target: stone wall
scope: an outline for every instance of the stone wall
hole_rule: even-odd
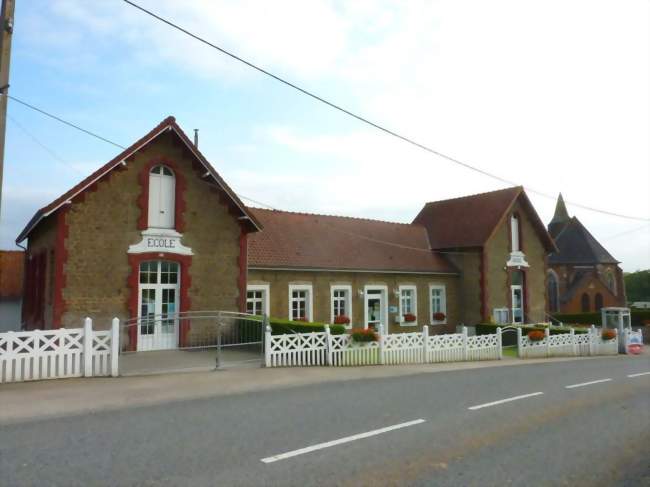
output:
[[[364,321],[364,298],[359,295],[359,290],[363,290],[365,285],[385,285],[388,290],[388,306],[398,306],[399,302],[393,291],[400,285],[415,285],[417,289],[417,326],[401,326],[395,323],[395,313],[389,313],[390,333],[420,331],[423,325],[430,325],[429,284],[446,285],[447,324],[436,324],[429,328],[432,333],[443,333],[454,332],[460,316],[459,295],[459,280],[457,276],[352,272],[273,270],[250,269],[248,275],[248,284],[270,284],[270,316],[285,319],[289,318],[289,284],[311,284],[313,291],[313,321],[330,323],[331,319],[331,296],[330,285],[352,285],[352,323],[355,328],[362,328]]]

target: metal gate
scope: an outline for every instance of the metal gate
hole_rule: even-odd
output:
[[[155,315],[151,314],[123,322],[120,332],[120,374],[125,375],[143,374],[175,371],[202,370],[238,366],[260,366],[263,359],[264,332],[267,321],[263,316],[227,311],[194,311]]]

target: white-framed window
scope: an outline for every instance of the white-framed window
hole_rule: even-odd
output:
[[[399,285],[399,306],[400,326],[417,326],[417,289],[415,285]],[[407,321],[405,315],[412,315],[416,317],[416,321]]]
[[[511,231],[511,244],[512,252],[516,252],[520,251],[519,230],[519,220],[517,216],[513,214],[511,217],[511,223],[510,227]]]
[[[157,165],[150,170],[149,177],[148,216],[148,226],[151,228],[174,228],[175,224],[175,176],[171,169],[163,165]]]
[[[337,316],[345,316],[351,321],[343,326],[347,328],[352,328],[352,289],[351,285],[331,285],[331,323],[334,324]]]
[[[270,287],[268,284],[252,284],[247,286],[246,312],[255,315],[269,315]]]
[[[302,320],[313,321],[313,292],[311,284],[289,284],[289,319],[294,320]]]
[[[431,324],[445,324],[447,321],[446,298],[446,289],[444,285],[429,284],[430,317]],[[435,316],[438,312],[444,314],[444,319],[436,321]]]

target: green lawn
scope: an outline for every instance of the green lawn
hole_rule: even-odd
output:
[[[512,357],[517,358],[518,354],[518,350],[516,345],[512,345],[514,346],[504,346],[502,349],[502,353],[504,357]]]

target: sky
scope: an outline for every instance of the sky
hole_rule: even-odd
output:
[[[650,223],[600,214],[574,206],[573,202],[639,218],[650,219],[650,3],[645,0],[443,1],[299,1],[139,0],[140,4],[219,45],[350,110],[452,157],[551,196],[563,192],[570,214],[577,216],[627,271],[650,268]],[[171,114],[189,135],[198,127],[201,151],[236,192],[280,209],[411,222],[425,202],[500,189],[507,185],[405,144],[307,97],[174,30],[118,0],[33,0],[17,2],[11,59],[10,94],[127,147]],[[17,235],[33,214],[121,151],[9,100],[4,181],[0,222],[0,248],[12,249]],[[555,201],[529,192],[532,202],[545,224],[552,218]]]

